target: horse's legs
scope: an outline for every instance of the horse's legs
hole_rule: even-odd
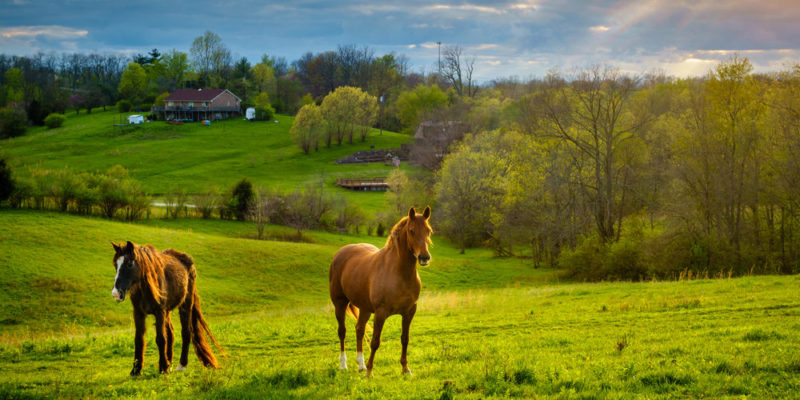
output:
[[[169,366],[166,355],[166,338],[165,331],[166,329],[165,314],[163,310],[158,310],[155,315],[156,343],[158,347],[159,357],[159,372],[164,373],[168,372],[168,368]]]
[[[376,352],[380,345],[380,337],[385,320],[388,316],[388,313],[384,310],[379,308],[375,310],[374,318],[373,333],[371,344],[371,353],[368,361],[366,367],[366,377],[371,377],[372,373],[374,359]]]
[[[174,334],[174,328],[171,319],[171,313],[167,311],[166,316],[166,353],[168,364],[172,366],[173,356]]]
[[[337,320],[338,326],[338,335],[340,342],[340,369],[347,369],[345,350],[345,338],[346,334],[345,317],[348,302],[345,298],[343,303],[340,301],[334,302],[335,310],[335,315]]]
[[[364,363],[363,350],[362,344],[365,331],[366,325],[372,313],[360,310],[359,316],[356,325],[357,349],[357,360],[359,371],[363,371],[367,368]]]
[[[179,313],[181,323],[182,345],[181,354],[178,367],[176,369],[177,371],[181,371],[185,369],[188,363],[188,354],[191,343],[192,321],[192,314],[194,295],[194,290],[193,281],[190,279],[188,290],[184,303],[180,306]]]
[[[416,304],[414,304],[407,312],[402,315],[402,329],[401,340],[402,350],[400,362],[403,369],[403,374],[411,374],[411,372],[407,366],[407,348],[409,340],[409,330],[411,322],[415,314],[416,310]]]
[[[146,330],[145,323],[146,315],[144,314],[135,307],[133,313],[134,314],[135,330],[135,343],[134,362],[133,367],[130,373],[131,376],[137,376],[141,374],[141,370],[143,365],[143,361],[145,345],[144,335]]]

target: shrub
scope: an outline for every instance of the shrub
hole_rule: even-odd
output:
[[[117,105],[118,111],[119,112],[121,113],[128,112],[132,109],[132,104],[130,101],[126,100],[122,100],[118,101]]]
[[[10,198],[14,192],[15,188],[15,182],[12,177],[10,168],[7,165],[4,159],[0,159],[0,202]]]
[[[231,198],[229,202],[229,207],[233,215],[240,221],[246,220],[247,214],[251,207],[255,199],[255,195],[252,184],[247,178],[243,178],[233,189]]]
[[[58,128],[63,125],[66,120],[66,116],[56,113],[50,113],[44,120],[45,125],[50,129]]]
[[[27,128],[27,113],[22,109],[13,105],[9,105],[0,109],[0,138],[7,138],[20,136],[24,134]]]
[[[266,121],[270,121],[273,119],[275,112],[274,108],[270,105],[260,105],[255,107],[256,113],[256,120]]]

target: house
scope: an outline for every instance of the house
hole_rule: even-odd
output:
[[[152,112],[161,118],[170,121],[176,120],[183,121],[218,120],[241,115],[241,99],[227,89],[177,89],[168,96],[163,107],[153,107]]]

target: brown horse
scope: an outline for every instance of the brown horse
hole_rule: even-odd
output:
[[[431,258],[428,247],[432,230],[428,222],[431,211],[428,206],[420,216],[412,206],[408,215],[395,224],[384,247],[379,249],[370,244],[353,244],[344,246],[336,253],[330,266],[329,279],[330,296],[335,308],[340,344],[340,369],[347,369],[344,343],[346,331],[344,322],[346,311],[350,311],[356,317],[357,359],[360,372],[366,369],[367,378],[372,375],[374,357],[380,344],[380,336],[386,317],[399,313],[402,317],[402,331],[401,340],[402,350],[400,362],[405,374],[410,374],[407,364],[407,347],[409,339],[409,327],[415,314],[421,287],[421,283],[416,266],[418,260],[421,266],[427,265]],[[364,365],[362,342],[366,325],[372,313],[375,314],[369,361]]]
[[[182,328],[182,350],[178,370],[184,370],[187,364],[189,344],[193,342],[196,354],[201,362],[207,367],[217,368],[218,364],[204,335],[208,335],[219,349],[219,344],[211,333],[200,309],[200,299],[195,287],[196,272],[193,260],[189,255],[170,249],[159,252],[152,246],[140,246],[128,241],[126,245],[119,245],[112,243],[115,253],[113,261],[116,271],[116,275],[112,295],[118,303],[123,301],[126,293],[130,292],[135,324],[135,358],[133,368],[130,373],[133,376],[140,375],[143,364],[144,348],[145,319],[147,314],[155,315],[156,342],[159,354],[159,373],[167,373],[172,362],[174,337],[170,314],[175,307],[180,307],[179,311]]]

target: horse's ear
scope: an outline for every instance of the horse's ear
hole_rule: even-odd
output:
[[[430,206],[427,206],[424,211],[423,214],[423,218],[426,220],[430,218],[431,212]]]
[[[413,220],[416,214],[414,207],[411,207],[409,211],[409,212],[408,216],[410,220]]]
[[[121,246],[120,246],[113,242],[111,242],[112,246],[114,249],[116,254],[119,254],[121,250]]]
[[[127,241],[125,252],[128,254],[133,254],[134,252],[134,245],[131,241]]]

